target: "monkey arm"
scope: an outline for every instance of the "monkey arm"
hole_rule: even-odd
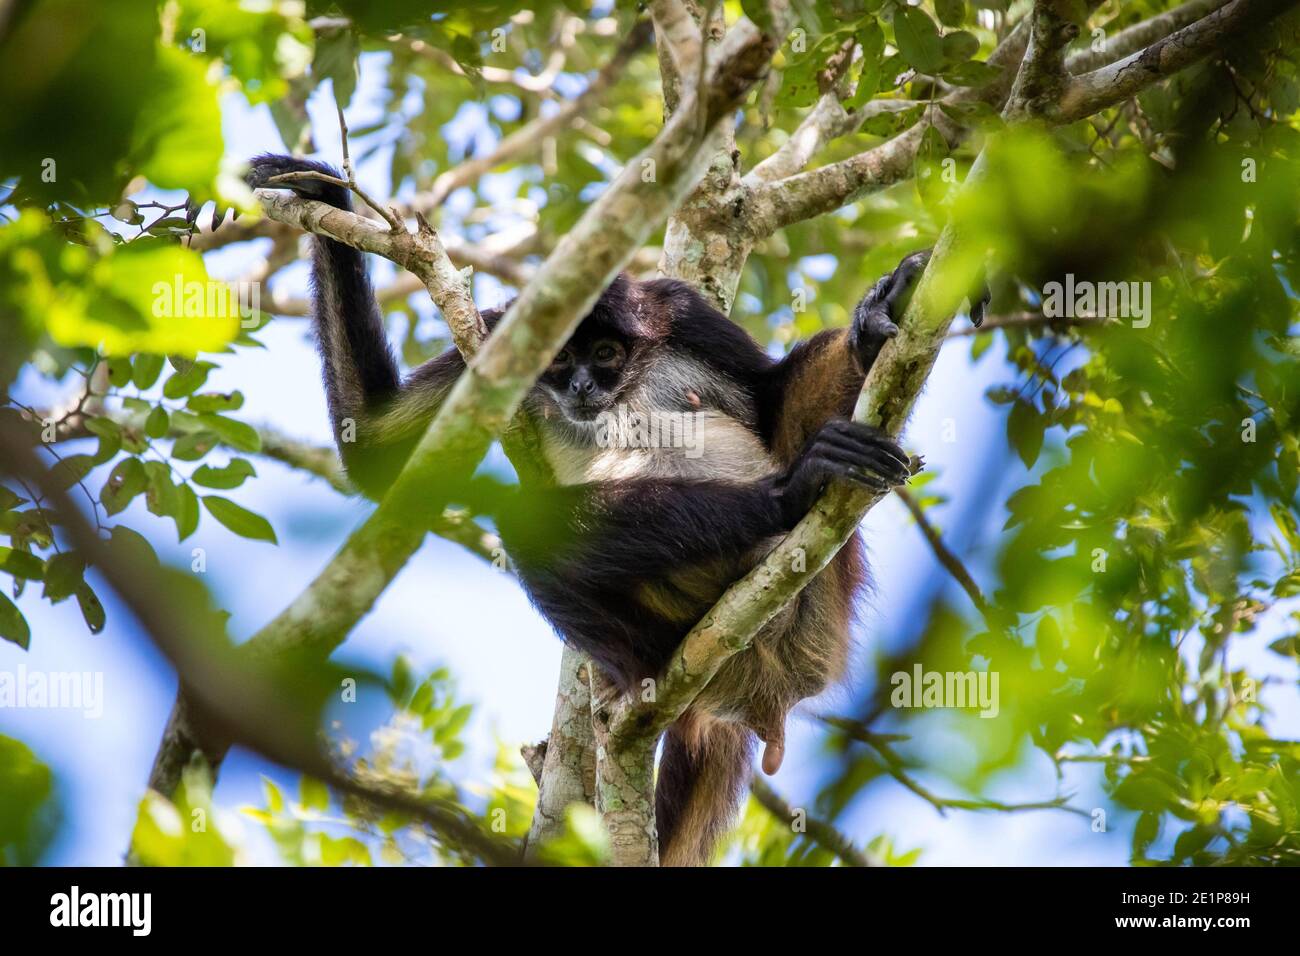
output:
[[[336,442],[353,484],[370,498],[379,498],[394,479],[465,366],[455,348],[423,364],[403,381],[388,341],[385,326],[368,273],[364,255],[355,248],[326,237],[314,236],[312,262],[313,318],[323,369],[329,410]],[[246,179],[251,188],[287,188],[302,197],[352,211],[351,193],[344,187],[320,180],[305,179],[283,184],[268,181],[285,173],[315,172],[339,178],[338,172],[327,164],[295,157],[266,154],[252,159]],[[492,328],[500,313],[484,313],[485,322]]]
[[[879,279],[855,307],[849,328],[822,332],[799,344],[768,373],[759,390],[770,413],[764,424],[769,445],[781,461],[790,463],[811,437],[831,418],[850,416],[864,379],[885,343],[899,333],[896,323],[906,309],[913,288],[931,254],[928,250],[906,256],[892,273]],[[987,291],[971,310],[972,320],[979,325],[988,296]]]
[[[591,582],[609,586],[628,584],[708,559],[743,554],[761,540],[785,530],[788,524],[775,481],[748,484],[668,478],[644,478],[540,489],[524,495],[501,513],[501,531],[520,567],[549,570],[562,576],[570,566],[573,574]]]

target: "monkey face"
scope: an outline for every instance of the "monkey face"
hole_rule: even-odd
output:
[[[585,334],[581,328],[578,334],[561,350],[539,382],[563,415],[572,422],[589,423],[614,404],[621,389],[623,374],[628,358],[628,344],[602,330],[595,334]]]

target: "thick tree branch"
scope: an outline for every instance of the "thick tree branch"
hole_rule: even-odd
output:
[[[870,118],[889,112],[901,112],[919,105],[917,101],[905,99],[872,99],[854,111],[846,110],[841,101],[842,93],[831,91],[821,96],[808,114],[786,140],[773,154],[754,166],[744,178],[744,182],[751,188],[798,174],[830,141],[857,131]]]
[[[1296,5],[1296,0],[1232,0],[1201,19],[1161,39],[1142,50],[1104,67],[1071,79],[1056,104],[1045,112],[1046,118],[1057,124],[1069,123],[1114,105],[1135,95],[1147,87],[1203,59],[1222,47],[1227,40],[1264,25]]]
[[[1042,107],[1056,102],[1066,81],[1065,50],[1069,43],[1079,35],[1079,26],[1070,18],[1076,8],[1071,0],[1035,0],[1030,16],[1030,36],[1024,59],[1009,96],[1006,115],[1013,119],[1044,111]]]
[[[1200,19],[1208,13],[1225,4],[1228,0],[1191,0],[1181,5],[1127,27],[1103,42],[1100,50],[1086,49],[1068,56],[1067,70],[1074,75],[1090,72],[1146,47],[1177,30]]]
[[[543,844],[563,831],[567,808],[574,803],[591,805],[595,803],[596,774],[589,677],[590,663],[582,653],[566,645],[561,655],[560,672],[553,721],[538,776],[538,798],[526,845],[526,855],[533,857]]]
[[[665,107],[665,121],[676,109],[681,96],[683,76],[694,76],[698,70],[703,48],[701,29],[683,0],[653,0],[650,9],[655,35]]]

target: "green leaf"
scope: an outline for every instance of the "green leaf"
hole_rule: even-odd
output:
[[[894,28],[897,47],[904,60],[918,72],[930,74],[940,72],[946,61],[942,41],[933,20],[920,7],[904,6],[895,11]]]
[[[100,499],[108,515],[112,516],[123,511],[134,497],[146,489],[148,482],[148,477],[143,464],[138,458],[128,457],[120,461],[111,472],[100,493]]]
[[[75,552],[68,551],[53,555],[46,563],[44,575],[44,586],[43,597],[53,603],[60,602],[73,594],[82,582],[86,565],[84,560]]]
[[[218,435],[223,443],[240,451],[257,454],[261,449],[261,440],[256,430],[246,423],[214,414],[203,414],[198,417],[203,426]]]
[[[1270,507],[1270,511],[1275,523],[1292,548],[1300,551],[1300,527],[1297,523],[1297,519],[1292,510],[1280,502],[1274,502]]]
[[[103,630],[106,622],[105,610],[91,587],[83,581],[77,588],[75,593],[82,616],[91,633],[98,634]]]
[[[257,475],[253,466],[247,459],[234,458],[225,466],[220,468],[204,465],[196,469],[191,476],[191,480],[205,487],[221,490],[230,490],[238,487],[248,478]]]
[[[50,471],[50,479],[60,488],[66,490],[84,479],[97,464],[95,456],[83,455],[67,456],[54,464]]]
[[[187,408],[196,413],[209,413],[239,410],[244,402],[244,396],[239,390],[228,393],[208,393],[192,395],[187,401]]]
[[[349,104],[357,83],[357,58],[360,52],[359,41],[350,28],[321,32],[317,37],[311,73],[319,83],[325,79],[332,79],[334,97],[340,108],[346,109]]]
[[[956,86],[971,87],[983,86],[991,82],[1001,74],[1001,70],[982,61],[971,60],[954,66],[947,67],[941,75],[943,79]]]
[[[179,437],[173,444],[172,457],[182,461],[197,461],[220,443],[216,435],[208,431],[199,431]]]
[[[146,419],[144,428],[147,436],[152,439],[163,438],[168,432],[170,424],[170,417],[167,411],[162,405],[154,407]]]
[[[210,372],[216,366],[203,360],[192,364],[183,370],[176,372],[170,376],[164,386],[163,392],[165,397],[171,399],[177,399],[191,394],[204,384]]]
[[[124,355],[139,352],[188,355],[223,349],[240,331],[239,309],[229,307],[229,298],[222,299],[220,310],[208,315],[206,291],[211,283],[199,253],[175,243],[133,242],[117,247],[81,274],[58,275],[59,283],[52,293],[45,326],[56,343],[69,347],[94,346],[107,355]],[[190,308],[185,295],[191,290],[202,294],[203,307]]]
[[[1145,859],[1146,851],[1158,836],[1161,819],[1159,812],[1145,811],[1140,815],[1135,827],[1132,844],[1134,859]]]
[[[197,528],[199,521],[199,504],[197,495],[188,484],[182,484],[177,487],[178,502],[176,510],[173,516],[176,522],[179,541],[183,541],[191,535]]]
[[[156,383],[163,367],[164,360],[162,355],[150,353],[142,353],[135,356],[132,369],[132,381],[139,390],[143,391],[148,389]]]
[[[38,864],[42,851],[54,834],[58,819],[57,802],[54,798],[53,776],[49,768],[40,762],[29,748],[17,740],[0,734],[0,779],[5,783],[0,789],[0,858],[6,865],[33,866]]]
[[[979,52],[980,44],[978,39],[972,34],[966,31],[957,31],[943,36],[941,41],[944,56],[947,63],[956,64],[966,62]]]
[[[42,560],[29,552],[12,548],[0,546],[0,570],[8,573],[16,578],[39,580],[43,578],[45,566]]]
[[[108,372],[110,384],[120,389],[132,381],[132,369],[131,360],[126,357],[119,356],[108,359]]]
[[[782,74],[782,85],[775,99],[776,106],[798,108],[812,105],[820,94],[819,79],[830,59],[851,35],[850,31],[842,30],[823,37],[805,54],[786,67]]]
[[[923,104],[908,109],[881,113],[866,120],[861,127],[862,132],[872,135],[884,137],[890,137],[913,125],[920,117],[925,108]]]
[[[96,465],[105,463],[111,459],[121,450],[123,443],[123,437],[122,430],[117,423],[107,417],[93,417],[85,419],[85,428],[99,438],[97,451],[92,457]]]
[[[1048,613],[1039,622],[1035,638],[1035,643],[1043,666],[1052,669],[1061,658],[1062,641],[1060,628],[1054,617]]]
[[[216,87],[208,82],[208,58],[194,55],[171,46],[159,46],[157,63],[152,73],[141,78],[151,91],[148,109],[141,112],[136,125],[133,153],[138,159],[135,169],[157,186],[166,189],[180,189],[202,197],[212,194],[223,151],[222,125]]]
[[[300,780],[300,803],[307,809],[322,812],[328,810],[330,798],[328,789],[325,784],[314,778],[304,775]]]
[[[109,545],[115,559],[128,568],[142,567],[148,569],[157,569],[161,564],[152,546],[144,536],[133,530],[122,525],[117,525],[112,528]]]
[[[178,506],[178,496],[175,485],[172,480],[170,467],[163,462],[152,460],[144,463],[148,479],[148,484],[146,496],[147,507],[150,512],[161,517],[174,517]]]
[[[859,30],[857,36],[861,49],[860,71],[857,77],[855,91],[849,102],[850,108],[857,109],[872,99],[879,90],[885,41],[883,30],[874,18],[869,18]]]
[[[949,27],[958,27],[963,23],[966,13],[965,0],[935,0],[935,8],[940,23]]]
[[[274,530],[265,518],[250,511],[224,497],[211,495],[202,497],[203,505],[212,516],[225,527],[241,537],[278,543]]]
[[[15,644],[25,650],[29,648],[30,642],[30,628],[21,612],[17,607],[4,593],[0,591],[0,638]]]
[[[1045,428],[1045,420],[1030,403],[1023,401],[1016,401],[1011,410],[1007,423],[1007,433],[1009,442],[1017,452],[1027,468],[1032,468],[1037,459],[1043,444]]]

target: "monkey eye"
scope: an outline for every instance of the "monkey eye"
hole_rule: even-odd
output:
[[[562,368],[572,363],[572,354],[567,347],[560,351],[552,362],[552,368]]]
[[[595,352],[594,357],[597,362],[604,364],[611,364],[617,361],[619,357],[619,349],[615,346],[611,344],[603,344],[598,347]]]

